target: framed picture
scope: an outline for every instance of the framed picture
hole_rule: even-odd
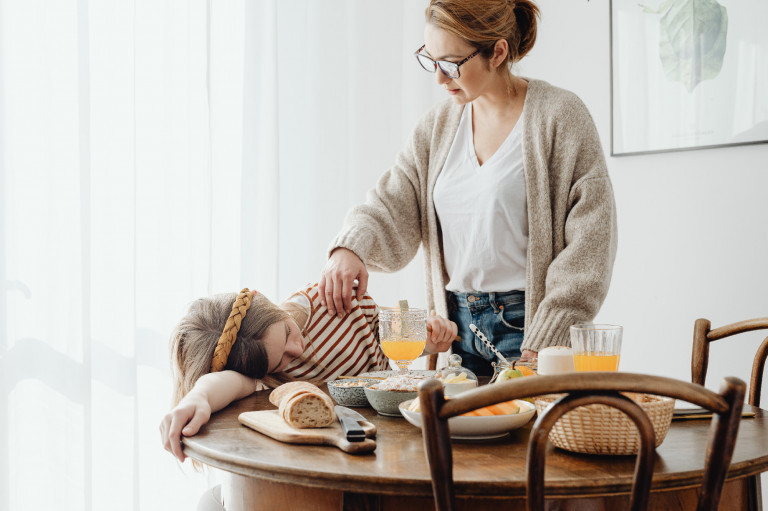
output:
[[[768,142],[768,31],[764,29],[768,18],[768,0],[639,0],[610,0],[611,75],[611,154],[615,156]]]

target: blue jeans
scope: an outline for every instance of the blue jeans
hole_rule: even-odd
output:
[[[449,318],[457,324],[461,342],[453,344],[453,352],[462,357],[462,366],[472,370],[477,376],[491,376],[493,372],[492,361],[499,361],[496,356],[469,328],[470,323],[474,324],[497,349],[506,357],[520,357],[524,333],[525,307],[525,291],[511,291],[502,293],[447,293],[449,314]]]

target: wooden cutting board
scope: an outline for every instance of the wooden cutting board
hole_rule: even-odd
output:
[[[276,440],[288,443],[322,445],[331,445],[349,453],[366,453],[375,450],[376,446],[375,438],[376,432],[375,426],[369,422],[361,422],[361,426],[365,432],[367,438],[360,442],[348,442],[338,421],[334,421],[333,425],[323,428],[294,428],[286,423],[283,418],[279,416],[278,410],[261,410],[241,413],[238,418],[242,424]]]

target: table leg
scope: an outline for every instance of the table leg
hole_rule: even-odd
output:
[[[755,475],[747,478],[747,503],[749,511],[762,511],[762,502],[761,479],[761,474]]]

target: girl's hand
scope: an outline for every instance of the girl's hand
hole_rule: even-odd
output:
[[[161,438],[164,448],[171,453],[182,462],[186,459],[181,443],[181,435],[188,437],[196,434],[202,425],[208,422],[212,411],[207,399],[190,393],[172,410],[165,415],[160,425]]]
[[[528,350],[523,350],[521,354],[523,358],[536,358],[538,357],[538,353],[534,351]]]
[[[321,302],[327,309],[329,315],[336,315],[340,317],[351,312],[352,298],[356,294],[358,300],[362,299],[367,290],[368,272],[362,260],[353,252],[345,248],[335,248],[331,254],[322,272],[318,285],[319,298]],[[356,293],[354,287],[354,280],[358,281]]]
[[[425,349],[426,353],[435,353],[444,352],[448,350],[457,336],[457,325],[448,319],[437,315],[435,311],[433,310],[427,320],[427,332],[428,330],[427,343]]]

